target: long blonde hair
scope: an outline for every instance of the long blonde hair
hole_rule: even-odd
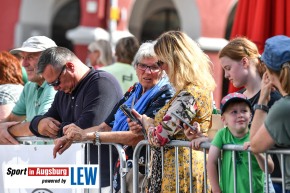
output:
[[[177,91],[183,89],[186,85],[191,84],[207,87],[211,91],[213,91],[216,85],[216,84],[212,75],[212,64],[208,57],[200,48],[195,41],[194,41],[184,33],[179,31],[170,31],[162,34],[157,40],[157,42],[154,47],[155,52],[159,60],[160,60],[168,65],[169,71],[168,76],[170,81],[173,85]]]

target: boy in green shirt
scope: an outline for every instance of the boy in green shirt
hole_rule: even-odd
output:
[[[218,159],[221,155],[220,154],[222,147],[227,144],[243,145],[245,150],[249,147],[249,130],[248,126],[251,119],[251,104],[247,99],[245,95],[238,93],[231,93],[224,97],[221,102],[221,108],[222,120],[225,126],[226,127],[218,131],[213,140],[210,147],[207,166],[209,178],[212,188],[213,193],[234,193],[234,173],[233,171],[234,167],[232,159],[232,155],[235,151],[225,150],[222,153],[222,157],[220,181],[219,182],[217,166]],[[248,155],[247,151],[236,151],[236,172],[237,192],[242,193],[250,193],[249,170]],[[263,188],[264,181],[265,157],[261,154],[251,154],[252,164],[252,182],[253,192],[264,192],[264,186]],[[270,156],[268,156],[268,170],[271,174],[274,168],[273,162]]]

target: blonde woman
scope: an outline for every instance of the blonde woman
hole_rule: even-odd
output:
[[[158,65],[168,74],[169,80],[176,90],[176,95],[156,114],[154,121],[145,115],[141,115],[134,111],[135,115],[141,120],[147,132],[149,141],[152,148],[151,156],[152,160],[148,184],[148,192],[176,192],[175,185],[175,162],[174,147],[164,147],[164,168],[162,177],[162,165],[160,146],[164,146],[171,140],[188,140],[183,131],[183,127],[179,125],[179,121],[171,114],[174,112],[190,123],[198,122],[201,126],[202,135],[194,140],[202,141],[207,139],[207,133],[210,123],[212,108],[212,102],[211,93],[214,89],[216,85],[212,75],[211,66],[212,64],[207,56],[192,39],[182,32],[176,31],[170,31],[161,35],[157,40],[154,49],[159,60]],[[179,158],[178,162],[179,166],[179,192],[189,192],[190,188],[189,165],[189,149],[180,147],[178,152]],[[193,186],[194,192],[203,192],[203,161],[203,153],[201,152],[192,150],[193,156]],[[138,133],[142,128],[135,123],[131,122],[129,123],[131,131]]]

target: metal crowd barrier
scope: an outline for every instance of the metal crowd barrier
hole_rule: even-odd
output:
[[[275,154],[280,156],[280,161],[281,159],[280,165],[282,178],[280,179],[275,178],[277,179],[272,179],[273,182],[280,182],[282,185],[282,192],[285,193],[286,190],[284,189],[286,188],[285,181],[286,181],[285,178],[285,157],[283,156],[288,155],[290,155],[290,149],[272,149],[274,150],[269,150],[266,152],[266,156],[268,154]]]
[[[114,165],[112,157],[112,152],[113,154],[112,147],[114,146],[118,152],[120,164],[120,172],[119,170],[120,176],[120,192],[122,193],[126,193],[126,174],[127,174],[129,169],[128,168],[126,159],[126,155],[122,145],[113,143],[100,143],[102,144],[98,145],[98,160],[99,166],[100,166],[101,160],[101,156],[100,152],[101,152],[102,145],[109,145],[110,166],[110,189],[112,193],[114,189],[113,186],[113,165]],[[89,155],[88,153],[87,155],[87,160],[90,160]],[[102,168],[100,167],[99,168],[99,172],[101,173]],[[99,184],[101,184],[101,176],[99,179]],[[98,192],[101,193],[101,189],[98,189]],[[88,141],[87,144],[92,143],[91,141]],[[87,146],[88,147],[88,151],[89,153],[89,147],[91,146]]]
[[[142,147],[147,146],[148,151],[149,153],[150,149],[149,143],[147,140],[143,140],[138,143],[134,150],[133,159],[133,192],[136,193],[138,192],[138,184],[139,186],[138,177],[138,171],[139,165],[138,160]],[[176,177],[175,175],[176,185],[176,192],[179,192],[179,185],[178,164],[178,147],[186,147],[191,148],[191,144],[189,141],[185,141],[173,140],[169,143],[165,145],[167,146],[171,146],[175,147],[175,166],[176,173],[175,171]],[[210,144],[208,143],[204,143],[200,146],[203,148],[204,156],[204,168],[206,168],[206,151],[209,148]],[[192,152],[190,151],[189,159],[190,173],[190,181],[192,182]],[[206,169],[204,171],[204,182],[205,186],[204,192],[207,192],[207,180]],[[148,159],[148,162],[149,163],[145,164],[147,168],[145,174],[146,175],[148,175],[148,169],[150,160]],[[192,184],[190,186],[190,193],[194,192],[193,191],[192,188]],[[162,172],[164,167],[163,162],[163,155],[162,158]],[[146,158],[149,158],[149,154],[148,152]],[[161,151],[163,154],[163,149],[161,146]]]
[[[244,150],[242,145],[224,145],[222,149],[229,151],[233,151],[233,159],[232,159],[234,167],[234,192],[236,193],[238,192],[236,184],[236,170],[235,166],[236,160],[236,151],[248,151],[249,173],[249,181],[250,193],[253,193],[252,184],[252,176],[251,153],[251,149]],[[138,192],[138,184],[139,186],[138,177],[138,169],[139,165],[138,160],[142,147],[146,146],[150,148],[149,144],[147,140],[144,140],[139,142],[135,148],[133,158],[133,192],[136,193]],[[169,143],[165,146],[170,146],[175,148],[175,160],[176,188],[176,192],[179,192],[179,185],[178,164],[178,147],[186,147],[191,148],[191,143],[188,141],[184,141],[174,140]],[[274,180],[277,182],[281,182],[283,189],[283,193],[285,193],[285,172],[284,155],[290,155],[290,149],[285,150],[277,149],[273,149],[275,150],[270,150],[265,153],[264,152],[266,159],[269,154],[276,154],[280,156],[282,161],[281,163],[282,179]],[[204,190],[205,193],[208,191],[206,162],[207,160],[207,151],[210,146],[210,142],[205,142],[200,145],[204,155],[204,187],[206,187]],[[269,191],[268,171],[267,162],[267,158],[265,161],[266,168],[265,169],[266,189],[266,193],[270,192]],[[190,166],[189,171],[190,169],[190,182],[192,182],[192,153],[190,150],[190,161],[189,159]],[[149,164],[150,160],[146,160],[148,161],[147,165],[146,174],[148,174]],[[218,169],[220,177],[220,166],[221,160],[219,160]],[[193,192],[192,188],[192,184],[190,184],[190,193]],[[162,159],[162,171],[164,167],[163,164],[163,156]],[[150,157],[148,152],[147,154],[147,158]],[[162,149],[163,149],[161,146],[161,152],[163,152]]]
[[[118,144],[108,143],[102,143],[98,147],[98,153],[100,151],[103,145],[109,145],[110,165],[110,182],[111,192],[113,192],[113,176],[112,149],[113,145],[117,150],[120,161],[120,193],[126,193],[127,189],[126,184],[126,175],[129,170],[126,159],[125,151],[123,149],[122,145]],[[145,166],[146,168],[145,175],[147,175],[149,166],[150,158],[150,148],[149,144],[147,140],[142,140],[144,141],[140,141],[134,149],[133,160],[128,160],[128,162],[133,161],[133,192],[138,193],[138,183],[139,162],[138,164],[139,157],[142,147],[147,146],[147,158]],[[165,146],[170,146],[175,148],[175,157],[176,183],[176,192],[180,191],[179,190],[178,160],[178,147],[184,147],[191,148],[191,143],[188,141],[184,141],[174,140],[169,143]],[[280,149],[273,149],[275,150],[270,150],[265,153],[265,157],[271,154],[276,154],[280,156],[281,160],[281,164],[282,178],[274,181],[282,182],[283,193],[285,193],[285,170],[284,155],[290,155],[290,150]],[[239,145],[225,145],[222,149],[236,152],[237,151],[247,151],[249,160],[249,181],[250,193],[253,193],[252,186],[252,172],[250,155],[252,150],[243,150],[243,146]],[[52,139],[33,137],[20,137],[16,139],[26,145],[52,144]],[[207,151],[210,147],[210,143],[206,142],[200,146],[204,156],[204,188],[204,192],[208,192],[207,175],[206,163],[207,157]],[[236,172],[234,168],[234,193],[238,192],[236,188]],[[189,170],[192,171],[192,153],[190,150]],[[266,192],[269,192],[268,181],[268,177],[266,181]],[[99,154],[98,159],[99,166],[101,162],[101,157],[100,152]],[[233,155],[233,162],[235,163],[236,159],[235,152]],[[192,172],[190,172],[190,182],[192,182]],[[190,184],[190,192],[193,192],[192,188],[192,184]],[[266,170],[265,175],[269,172],[267,167],[264,169]],[[219,177],[220,175],[220,163],[218,167],[219,171]],[[88,141],[81,144],[87,143],[88,144],[93,142]],[[101,178],[99,178],[99,184],[101,184]],[[98,192],[100,193],[102,189],[98,189]],[[163,152],[163,148],[161,146],[161,152]],[[162,161],[162,170],[164,167]],[[88,156],[86,160],[90,160]],[[267,160],[265,165],[267,166]],[[86,191],[89,193],[90,190]],[[99,169],[102,170],[100,166]],[[86,155],[89,156],[89,154]]]

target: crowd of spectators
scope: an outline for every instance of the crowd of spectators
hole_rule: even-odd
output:
[[[221,120],[224,125],[215,135],[212,141],[207,135],[211,125],[214,100],[212,96],[216,86],[213,76],[212,62],[195,41],[182,31],[168,31],[160,35],[156,40],[139,44],[138,40],[133,36],[123,38],[118,41],[113,54],[110,42],[103,40],[96,40],[88,45],[88,62],[82,62],[71,50],[56,45],[54,41],[44,36],[33,36],[24,41],[21,47],[0,52],[0,144],[19,144],[16,138],[22,136],[35,136],[54,139],[53,157],[59,156],[75,142],[93,141],[87,153],[91,164],[100,164],[101,170],[101,192],[111,192],[109,149],[101,143],[117,143],[123,145],[128,159],[132,159],[135,146],[142,140],[148,140],[151,148],[149,173],[144,172],[143,167],[139,169],[141,179],[146,181],[144,189],[148,192],[176,192],[175,148],[165,146],[172,140],[191,141],[193,149],[178,147],[178,160],[179,192],[189,192],[191,188],[198,193],[207,192],[220,193],[234,193],[233,169],[231,151],[221,151],[224,144],[232,144],[243,145],[244,149],[251,148],[252,154],[253,192],[264,192],[266,188],[264,184],[269,175],[263,172],[273,173],[271,177],[281,177],[280,163],[285,163],[285,191],[290,193],[290,156],[286,154],[284,162],[275,156],[266,158],[262,153],[274,147],[290,148],[290,124],[289,120],[290,98],[290,37],[280,35],[267,39],[264,52],[260,55],[255,43],[245,37],[237,37],[231,40],[219,53],[220,64],[224,70],[224,75],[236,87],[242,89],[235,93],[230,93],[221,100]],[[248,153],[238,152],[236,164],[237,175],[236,179],[238,192],[249,192]],[[207,188],[204,181],[205,177],[204,153],[199,149],[201,142],[210,142],[207,167],[209,179]],[[117,156],[112,156],[115,169],[114,188],[117,193],[120,189],[120,177]],[[283,186],[279,183],[272,183],[269,177],[269,192],[281,193]],[[131,111],[138,121],[134,121],[127,117],[120,107],[126,105]],[[219,177],[217,167],[219,158],[223,158]],[[146,161],[146,149],[142,150],[140,160]],[[190,179],[190,158],[193,164],[192,170],[193,174]],[[127,186],[133,185],[127,175]],[[98,154],[98,145],[103,146]],[[185,124],[183,122],[189,123],[192,128]],[[101,155],[100,163],[97,156]],[[133,192],[130,187],[127,192]]]

